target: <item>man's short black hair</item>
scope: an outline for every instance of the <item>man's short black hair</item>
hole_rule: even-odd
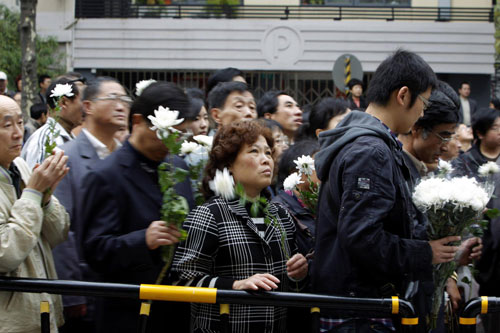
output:
[[[46,79],[51,79],[51,77],[50,76],[46,74],[43,74],[39,76],[38,79],[38,83],[39,85],[43,83]]]
[[[360,86],[364,87],[364,85],[362,81],[356,78],[351,79],[348,83],[348,87],[351,91],[353,87],[357,85],[362,85]]]
[[[476,112],[472,118],[472,129],[475,141],[475,143],[479,146],[481,142],[480,137],[479,139],[479,134],[484,135],[491,129],[494,123],[499,116],[500,118],[500,111],[495,109],[485,108],[481,108]]]
[[[88,82],[82,96],[82,101],[84,100],[88,100],[90,101],[97,97],[100,93],[101,85],[106,82],[112,82],[120,84],[116,79],[111,77],[105,76],[100,76]]]
[[[288,95],[284,91],[276,90],[272,90],[265,93],[259,100],[257,104],[257,113],[259,118],[263,117],[267,113],[272,114],[276,112],[279,104],[278,96],[283,95]]]
[[[429,99],[430,105],[424,112],[424,116],[418,119],[415,126],[430,132],[436,126],[440,124],[445,124],[458,123],[459,117],[460,101],[458,95],[450,85],[442,81],[438,81],[437,85],[433,90]]]
[[[229,82],[221,82],[216,85],[208,95],[208,102],[209,110],[215,108],[223,108],[225,104],[227,97],[233,92],[238,92],[243,93],[249,91],[248,86],[244,83],[236,81],[231,81]]]
[[[47,114],[48,111],[47,106],[45,103],[39,103],[35,104],[30,107],[30,117],[36,120],[40,119],[41,115],[43,114]]]
[[[500,99],[499,99],[495,97],[493,97],[490,102],[491,102],[491,105],[492,103],[495,109],[500,110]]]
[[[145,121],[150,122],[148,118],[149,115],[154,115],[154,111],[158,109],[160,106],[167,107],[171,110],[179,111],[178,119],[185,118],[185,116],[189,111],[190,104],[187,96],[182,89],[173,83],[160,81],[151,84],[143,90],[140,96],[136,98],[131,107],[129,120],[131,129],[133,114],[138,114],[142,115]]]
[[[410,105],[412,107],[418,95],[424,92],[429,88],[433,88],[436,84],[437,80],[436,76],[431,67],[418,55],[414,53],[400,49],[383,61],[376,70],[372,79],[369,84],[367,95],[368,102],[377,104],[381,106],[386,106],[390,99],[391,94],[395,91],[405,86],[408,87],[411,94],[411,101]]]
[[[72,99],[76,98],[79,94],[79,91],[73,80],[66,77],[62,77],[57,80],[53,81],[49,87],[46,92],[46,97],[47,103],[52,110],[56,107],[57,98],[55,97],[50,97],[51,93],[52,95],[52,91],[56,86],[58,84],[69,84],[71,87],[71,91],[74,95],[71,97],[67,97],[66,95],[66,98]]]
[[[228,82],[232,81],[234,77],[238,76],[242,76],[243,77],[244,75],[242,71],[236,68],[230,67],[218,70],[215,72],[208,78],[206,90],[207,94],[207,97],[211,90],[221,82]]]
[[[469,85],[470,88],[471,85],[469,81],[462,81],[461,83],[460,81],[459,89],[462,89],[464,84]]]

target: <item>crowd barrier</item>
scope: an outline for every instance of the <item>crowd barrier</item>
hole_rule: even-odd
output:
[[[481,314],[483,315],[498,312],[500,312],[500,298],[494,297],[483,296],[481,297],[475,298],[468,301],[463,309],[459,318],[460,330],[463,333],[472,333],[476,332],[476,327],[477,321],[476,317]]]
[[[56,294],[101,297],[117,297],[143,300],[205,303],[220,304],[222,332],[230,332],[228,317],[229,313],[229,304],[243,304],[294,307],[310,308],[313,320],[311,332],[319,332],[319,319],[322,309],[331,309],[347,311],[362,314],[367,311],[389,317],[400,316],[403,331],[411,333],[418,323],[418,319],[411,303],[396,297],[376,299],[372,298],[358,298],[287,292],[267,292],[263,291],[255,292],[246,291],[224,290],[213,288],[188,287],[161,285],[151,285],[145,284],[139,285],[53,280],[21,278],[0,277],[0,290],[7,291]],[[139,331],[144,333],[149,313],[149,303],[143,302],[139,313],[140,319]],[[41,312],[42,332],[48,332],[48,304],[41,303]]]

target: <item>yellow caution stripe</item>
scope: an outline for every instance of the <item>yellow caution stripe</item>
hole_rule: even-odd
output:
[[[144,315],[149,316],[150,312],[151,305],[150,303],[142,302],[141,305],[140,311],[140,315]]]
[[[414,318],[402,318],[401,321],[402,325],[418,325],[418,317]]]
[[[320,312],[320,308],[318,307],[312,307],[310,311],[312,313],[318,313]]]
[[[142,284],[140,287],[140,299],[151,300],[176,301],[196,303],[216,303],[217,288],[208,288],[188,287],[176,286],[156,285]]]
[[[476,325],[477,321],[476,318],[466,318],[460,317],[459,320],[459,324],[462,325]]]
[[[399,312],[399,298],[396,296],[392,296],[392,314],[398,314]]]
[[[488,313],[488,297],[486,296],[481,296],[481,314],[485,314]]]
[[[220,304],[220,313],[221,315],[225,314],[229,314],[230,313],[230,309],[229,304]]]
[[[50,306],[48,301],[41,301],[40,304],[40,313],[50,313]]]

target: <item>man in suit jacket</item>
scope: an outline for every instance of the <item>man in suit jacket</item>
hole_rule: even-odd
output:
[[[65,144],[61,147],[68,157],[69,174],[63,180],[54,193],[69,213],[71,221],[71,230],[68,241],[55,248],[53,253],[59,278],[69,280],[91,280],[95,279],[82,258],[81,252],[74,239],[81,234],[81,222],[78,214],[74,214],[81,191],[83,178],[94,165],[120,147],[121,143],[114,138],[114,134],[123,126],[127,125],[131,99],[126,93],[123,87],[115,79],[107,77],[101,77],[89,83],[82,96],[84,111],[86,116],[83,130],[76,139]],[[64,296],[65,313],[67,318],[61,332],[76,332],[93,331],[92,324],[94,306],[85,307],[85,299],[80,296]],[[86,311],[91,312],[81,321]]]
[[[459,123],[463,123],[470,127],[472,120],[474,115],[477,110],[477,102],[473,99],[469,98],[471,91],[470,83],[466,81],[463,82],[462,81],[458,90],[460,97],[460,111],[459,115],[460,115]]]
[[[83,221],[82,240],[83,253],[91,268],[101,275],[101,280],[106,282],[138,284],[155,282],[163,266],[160,253],[160,245],[172,245],[178,241],[179,232],[173,227],[160,220],[160,209],[162,205],[162,195],[158,182],[158,167],[167,157],[168,151],[151,127],[148,117],[161,105],[180,112],[179,118],[184,118],[189,109],[189,100],[181,89],[170,83],[157,82],[146,88],[134,102],[131,108],[131,118],[132,128],[131,135],[122,147],[89,172],[85,180],[82,200],[77,210]],[[139,318],[140,302],[136,300],[119,300],[107,298],[98,300],[97,332],[136,332]],[[150,332],[164,332],[171,324],[172,319],[187,329],[189,315],[188,304],[153,303],[149,320]],[[191,207],[194,205],[190,182],[187,178],[183,183],[177,185],[176,192],[186,198]],[[178,167],[184,162],[178,156],[169,160]]]

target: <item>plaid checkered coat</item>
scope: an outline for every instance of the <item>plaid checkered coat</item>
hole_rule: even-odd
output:
[[[244,207],[239,204],[238,200],[227,201],[219,197],[215,197],[208,202],[192,211],[184,223],[183,228],[188,231],[189,235],[186,241],[180,244],[175,255],[172,267],[174,277],[179,285],[231,289],[234,281],[245,279],[257,273],[270,273],[280,280],[279,291],[287,291],[291,282],[286,273],[286,258],[297,252],[295,240],[295,227],[289,214],[283,207],[271,202],[268,209],[272,215],[276,216],[286,233],[285,249],[287,253],[283,253],[280,238],[280,231],[271,225],[267,226],[263,238],[259,235],[258,230]],[[230,305],[230,323],[232,332],[286,332],[286,309],[281,307],[246,305]],[[191,307],[191,329],[195,332],[219,332],[219,305],[193,303]]]

